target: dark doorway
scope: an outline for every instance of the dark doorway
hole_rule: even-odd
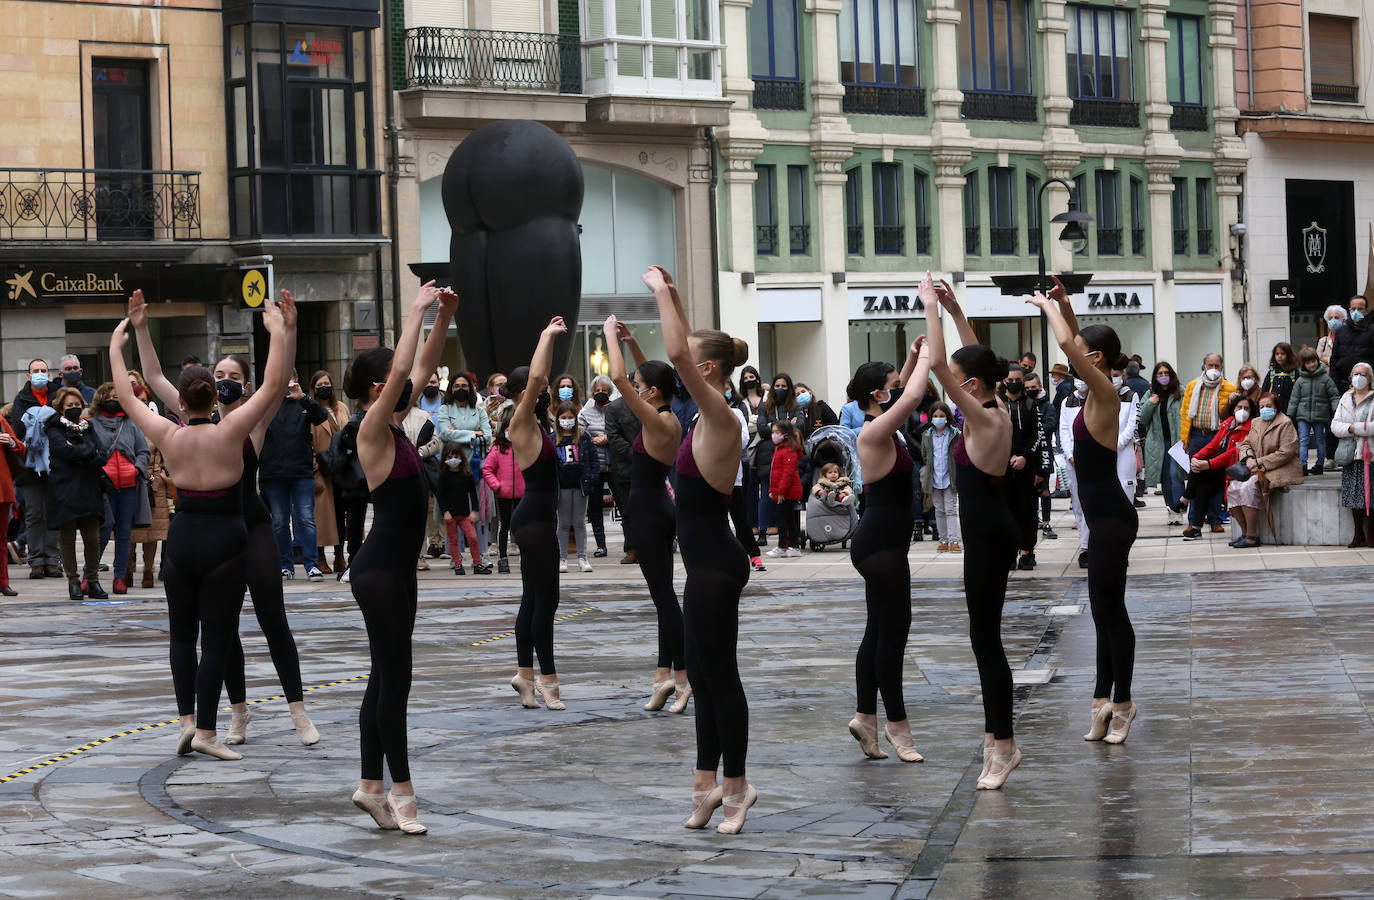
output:
[[[1290,180],[1285,181],[1288,260],[1289,279],[1298,285],[1296,310],[1319,312],[1332,302],[1344,306],[1356,290],[1356,244],[1353,181]]]
[[[149,65],[146,61],[96,58],[92,63],[92,109],[95,179],[95,211],[98,240],[152,240],[157,219],[158,202],[152,177],[152,146],[149,79]]]

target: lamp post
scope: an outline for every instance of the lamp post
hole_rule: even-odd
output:
[[[1058,183],[1068,189],[1070,197],[1068,209],[1050,219],[1046,224],[1065,223],[1058,239],[1073,255],[1087,247],[1088,238],[1083,225],[1092,221],[1092,217],[1076,208],[1078,203],[1075,185],[1065,178],[1049,178],[1039,187],[1036,197],[1036,210],[1043,209],[1041,199],[1046,188],[1053,183]],[[1037,289],[1047,293],[1052,283],[1046,278],[1045,237],[1042,232],[1038,256],[1038,280]],[[1048,371],[1049,347],[1047,316],[1041,311],[1042,362],[1041,366],[1044,371]]]

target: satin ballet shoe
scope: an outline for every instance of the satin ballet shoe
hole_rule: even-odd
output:
[[[253,717],[250,709],[244,711],[241,715],[236,713],[232,715],[230,727],[226,733],[224,744],[229,745],[243,745],[246,741],[246,730]]]
[[[309,747],[319,742],[320,736],[318,731],[308,716],[303,713],[291,717],[293,725],[302,744]]]
[[[1091,728],[1082,738],[1086,741],[1102,741],[1108,733],[1112,707],[1111,702],[1106,702],[1093,709],[1091,713]]]
[[[642,708],[646,711],[657,711],[663,708],[668,698],[676,689],[676,682],[670,677],[667,681],[653,683],[650,700]]]
[[[519,695],[522,707],[535,710],[540,705],[536,697],[534,689],[534,682],[517,674],[510,680],[510,685]]]
[[[379,827],[386,830],[396,830],[398,826],[386,803],[386,793],[373,794],[365,793],[359,789],[354,792],[351,799],[354,805],[370,815]]]
[[[988,775],[991,768],[994,751],[994,747],[990,746],[983,746],[983,766],[977,781],[981,783]]]
[[[680,714],[684,712],[692,696],[693,692],[690,684],[678,684],[676,689],[677,693],[673,702],[669,707],[669,711],[676,714]]]
[[[1138,706],[1132,702],[1131,708],[1124,713],[1113,711],[1110,730],[1104,739],[1107,744],[1121,744],[1125,742],[1129,733],[1133,721],[1138,715]]]
[[[904,744],[895,739],[889,726],[884,726],[884,735],[890,744],[894,747],[900,760],[907,763],[918,763],[924,761],[924,757],[915,748],[913,743]],[[907,734],[906,740],[911,742],[911,738]]]
[[[1012,770],[1018,766],[1022,759],[1022,755],[1019,748],[1015,748],[1009,757],[998,756],[994,751],[988,771],[988,774],[979,780],[977,787],[983,790],[997,790],[1003,786]]]
[[[849,732],[859,744],[864,755],[871,759],[883,759],[888,757],[887,753],[881,749],[878,742],[876,728],[871,733],[856,716],[848,724]]]
[[[550,710],[561,711],[566,709],[566,705],[561,701],[559,686],[557,682],[550,683],[537,679],[535,685],[538,691],[543,697],[546,708]]]
[[[222,760],[235,761],[243,759],[243,755],[230,749],[217,740],[209,740],[203,739],[198,736],[193,736],[190,745],[193,750]]]
[[[395,819],[397,828],[406,834],[418,835],[427,833],[427,827],[420,823],[416,817],[404,815],[400,810],[401,806],[417,801],[414,795],[402,796],[398,802],[396,795],[389,793],[386,796],[387,805]]]
[[[757,794],[755,789],[752,785],[748,785],[745,792],[728,796],[723,798],[724,806],[736,808],[735,814],[727,814],[723,822],[717,826],[717,832],[721,834],[739,834],[742,830],[748,809],[754,805],[757,799]]]
[[[177,754],[183,756],[188,755],[193,751],[191,746],[196,730],[194,726],[188,726],[180,730],[177,746]]]
[[[692,795],[693,812],[684,823],[684,828],[695,829],[703,829],[709,822],[716,808],[722,805],[724,797],[723,788],[718,785],[706,791],[693,790]]]

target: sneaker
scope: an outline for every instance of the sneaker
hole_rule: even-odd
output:
[[[589,573],[593,571],[593,568],[586,558],[579,558],[578,565],[581,572],[585,573]]]
[[[491,567],[484,563],[478,563],[473,565],[473,573],[476,575],[490,575],[492,571]]]
[[[767,535],[764,533],[760,533],[757,537],[756,541],[759,547],[763,547],[768,546]]]
[[[1225,525],[1230,523],[1230,516],[1228,511],[1223,510],[1221,514],[1220,520],[1221,524]],[[1218,526],[1213,526],[1214,530],[1218,530]]]
[[[624,565],[637,565],[637,554],[632,550],[627,552],[625,556],[619,561],[619,564]]]
[[[1088,566],[1088,551],[1085,549],[1081,549],[1078,555],[1078,567],[1085,570]]]
[[[918,525],[914,530],[912,538],[913,542],[920,542],[925,540],[924,529]]]
[[[1022,570],[1033,570],[1036,565],[1035,554],[1032,552],[1021,555],[1017,567]]]
[[[423,555],[417,562],[416,571],[429,571],[430,567]]]
[[[114,594],[119,595],[126,595],[128,592],[127,581],[123,578],[114,578],[112,588]]]
[[[436,559],[441,558],[445,550],[439,545],[428,545],[425,555],[432,559]]]
[[[1315,476],[1319,476],[1324,474],[1324,468],[1323,464],[1318,464],[1310,470],[1310,474]]]
[[[498,559],[497,570],[498,574],[509,574],[510,570],[508,558],[503,557]]]
[[[942,541],[937,544],[937,553],[949,552],[949,542]]]
[[[1137,497],[1134,501],[1135,508],[1140,509],[1146,508],[1146,503],[1142,500]]]
[[[454,575],[459,576],[466,574],[464,567],[461,563],[453,566],[453,571]]]
[[[312,582],[319,582],[323,580],[323,572],[317,567],[311,567],[307,572],[308,580]]]
[[[443,559],[451,559],[450,552],[446,549],[444,549],[438,558]]]
[[[1181,537],[1185,540],[1194,540],[1201,537],[1201,532],[1200,528],[1191,525],[1184,529]]]
[[[292,569],[284,568],[284,566],[281,570],[281,576],[283,580],[291,580],[295,577]]]
[[[564,560],[559,562],[559,573],[568,573],[569,569],[566,560]]]
[[[1058,536],[1048,524],[1042,530],[1043,538],[1051,540],[1057,540]]]
[[[764,555],[773,558],[778,558],[786,556],[786,550],[780,546],[767,551]]]
[[[753,571],[760,572],[766,571],[766,567],[764,565],[760,556],[753,556],[750,561]]]
[[[601,546],[596,549],[593,554],[594,558],[606,558],[608,555],[608,550],[605,546]]]
[[[103,562],[98,565],[98,571],[103,572],[109,572],[109,565]]]
[[[787,558],[799,558],[803,555],[801,549],[793,547],[786,550],[785,554]]]
[[[949,548],[950,552],[955,553],[962,553],[962,548],[958,540],[954,541],[950,541]]]
[[[351,567],[342,572],[339,577],[339,581],[346,584],[351,582]]]

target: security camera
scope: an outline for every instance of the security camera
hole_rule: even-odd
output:
[[[1232,224],[1229,228],[1230,234],[1238,238],[1242,238],[1248,233],[1248,226],[1243,222],[1239,222]]]

